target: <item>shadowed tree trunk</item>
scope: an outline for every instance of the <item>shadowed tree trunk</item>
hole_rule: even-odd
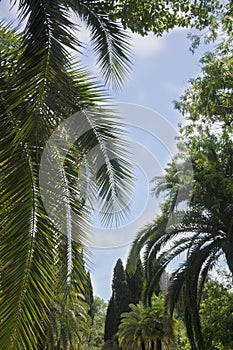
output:
[[[228,266],[233,276],[233,244],[232,246],[233,235],[232,222],[233,220],[231,220],[231,225],[230,230],[231,228],[231,234],[228,235],[230,236],[228,240],[224,241],[223,245],[222,243],[222,248],[225,254]]]
[[[156,342],[156,350],[162,350],[162,343],[160,339],[157,339]]]

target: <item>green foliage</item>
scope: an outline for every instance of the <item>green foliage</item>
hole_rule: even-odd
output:
[[[50,316],[50,321],[48,329],[46,331],[46,338],[38,348],[42,350],[66,349],[70,349],[74,348],[81,349],[84,347],[84,343],[88,343],[88,341],[90,330],[90,324],[91,320],[88,314],[88,305],[80,298],[78,296],[70,298],[69,295],[65,300],[63,294],[58,295]]]
[[[186,328],[184,322],[181,320],[183,319],[178,319],[177,322],[177,328],[176,341],[178,349],[186,350],[190,350],[191,349],[187,335]]]
[[[216,36],[217,27],[221,25],[222,18],[225,25],[232,19],[232,4],[230,1],[226,2],[214,0],[198,1],[188,1],[184,0],[180,1],[162,0],[111,0],[105,0],[104,5],[111,14],[112,18],[121,20],[122,23],[125,28],[129,28],[133,31],[145,35],[150,31],[154,32],[156,35],[160,35],[176,27],[194,27],[200,29],[208,27],[212,33]],[[230,32],[231,28],[228,23],[228,29]],[[226,15],[228,21],[224,20]]]
[[[207,283],[205,284],[200,303],[200,318],[203,337],[203,346],[205,350],[210,350],[214,349],[219,350],[232,349],[232,323],[233,319],[232,308],[232,275],[226,274],[226,278],[223,274],[225,274],[224,270],[219,270],[218,273],[220,280],[224,280],[223,284],[215,280],[208,279]],[[191,349],[187,335],[187,331],[183,319],[183,311],[177,317],[177,325],[176,340],[178,349],[187,350]],[[182,311],[182,303],[180,306],[180,311]]]
[[[133,348],[137,350],[146,350],[153,349],[153,344],[159,339],[164,344],[165,348],[169,348],[170,341],[173,339],[173,328],[174,324],[168,319],[164,316],[164,302],[163,297],[153,295],[152,301],[150,307],[146,307],[141,300],[137,305],[130,304],[130,312],[124,312],[121,316],[121,321],[118,332],[119,342],[120,347],[124,350],[129,350]]]
[[[104,330],[106,314],[107,305],[105,301],[95,295],[92,306],[93,319],[92,324],[90,330],[90,335],[89,344],[88,348],[93,350],[102,348],[102,347],[104,343]]]
[[[233,327],[233,295],[232,291],[226,288],[218,282],[211,279],[204,287],[202,300],[200,306],[200,313],[204,342],[204,349],[209,350],[214,348],[214,347],[220,350],[231,350],[233,347],[232,331]]]
[[[3,25],[0,20],[0,49],[1,61],[0,72],[1,86],[6,78],[7,78],[11,75],[13,66],[16,61],[18,57],[18,50],[20,38],[18,34],[17,36],[16,31],[10,30],[9,26]]]
[[[118,259],[113,271],[112,292],[112,296],[110,300],[107,312],[105,332],[105,340],[112,339],[113,335],[117,333],[119,322],[120,324],[120,316],[123,312],[128,310],[130,297],[130,293],[129,288],[127,282],[126,275],[121,259]]]
[[[60,272],[59,280],[57,280],[56,291],[50,311],[49,315],[49,322],[46,324],[45,333],[38,347],[40,350],[67,349],[71,349],[75,347],[81,350],[83,341],[88,342],[89,333],[90,333],[91,318],[89,315],[90,306],[86,300],[85,295],[86,291],[85,286],[89,283],[88,275],[85,270],[84,265],[84,261],[82,251],[83,249],[81,245],[74,242],[72,242],[73,255],[73,266],[71,274],[69,276],[69,280],[67,283],[67,264],[65,260],[63,263],[64,264]],[[66,253],[66,245],[61,243],[60,250],[61,258],[64,259],[64,253]]]
[[[118,260],[114,269],[113,276],[112,288],[114,297],[114,334],[117,332],[118,326],[120,322],[120,317],[122,313],[128,309],[129,303],[130,294],[124,269],[121,259],[118,259]]]
[[[207,210],[210,220],[205,219],[205,224],[209,223],[215,231],[219,238],[221,237],[221,244],[229,267],[233,273],[232,254],[232,215],[233,189],[232,185],[233,163],[232,155],[233,145],[232,135],[233,131],[232,108],[233,102],[232,89],[233,73],[231,68],[233,60],[233,49],[232,36],[217,46],[215,53],[207,53],[202,60],[202,76],[196,79],[191,81],[191,85],[179,102],[175,105],[179,109],[189,122],[185,127],[181,128],[180,149],[185,153],[188,148],[188,154],[192,160],[194,173],[192,196],[192,203],[193,209],[191,215],[195,215],[201,217],[200,210]],[[225,235],[220,235],[222,230]]]
[[[115,321],[115,317],[114,298],[114,293],[113,293],[109,301],[106,315],[105,326],[104,338],[105,342],[112,339],[113,336],[115,332],[115,327],[114,329]]]
[[[130,295],[129,299],[129,303],[134,304],[136,305],[141,299],[142,295],[144,279],[144,272],[142,264],[140,258],[137,264],[136,269],[134,273],[130,272],[127,272],[127,265],[126,268],[126,274],[127,282],[129,290]]]
[[[90,272],[88,272],[87,275],[85,287],[85,293],[84,291],[85,299],[86,303],[89,305],[89,309],[88,313],[92,320],[93,320],[94,314],[94,302],[93,289],[90,274]]]
[[[68,4],[86,25],[89,30],[90,28],[91,42],[96,55],[100,70],[106,82],[111,86],[117,89],[122,86],[125,78],[130,70],[130,66],[131,50],[129,42],[129,38],[126,32],[120,30],[118,22],[114,19],[110,18],[108,8],[104,8],[101,2],[97,1],[81,1],[69,0]]]

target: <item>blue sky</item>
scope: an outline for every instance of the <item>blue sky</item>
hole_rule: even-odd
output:
[[[188,80],[197,76],[200,71],[199,59],[208,47],[200,47],[194,56],[189,50],[191,44],[187,37],[188,30],[176,29],[160,38],[156,38],[153,34],[143,38],[138,35],[132,35],[132,41],[135,55],[133,63],[133,68],[129,78],[121,92],[112,94],[116,102],[120,102],[137,104],[156,111],[166,120],[176,128],[178,123],[182,121],[182,119],[178,112],[174,110],[173,101],[179,99],[179,97],[188,85]],[[132,240],[135,235],[144,225],[149,223],[154,216],[159,213],[158,206],[158,200],[151,196],[149,187],[143,179],[142,173],[137,169],[136,175],[137,179],[135,186],[135,194],[132,207],[134,212],[127,224],[117,230],[101,230],[95,229],[95,235],[97,244],[97,248],[91,249],[92,257],[91,273],[95,294],[107,300],[110,296],[111,292],[112,271],[118,258],[122,258],[123,262],[126,262],[127,256]],[[162,169],[168,160],[165,156],[164,151],[158,144],[153,146],[153,142],[150,140],[150,136],[147,132],[146,135],[137,135],[142,150],[144,144],[153,154],[157,158],[158,164],[158,168]],[[144,204],[144,209],[138,216],[137,207]]]
[[[95,294],[107,300],[109,299],[111,292],[112,270],[119,256],[125,262],[133,238],[139,229],[151,221],[159,211],[157,198],[151,196],[151,186],[150,181],[153,176],[161,174],[166,163],[169,158],[166,150],[159,137],[155,137],[155,132],[150,133],[149,115],[153,110],[155,120],[158,120],[156,112],[176,130],[178,123],[182,121],[181,117],[173,107],[173,101],[178,100],[187,85],[190,78],[196,77],[200,69],[199,59],[208,48],[200,47],[194,56],[189,50],[191,43],[186,37],[189,30],[176,29],[160,38],[156,38],[152,33],[144,38],[136,34],[132,35],[132,43],[134,47],[134,55],[132,71],[121,92],[111,92],[115,102],[128,103],[139,105],[145,109],[145,113],[142,113],[142,120],[145,124],[145,128],[129,127],[128,129],[130,142],[135,153],[134,163],[136,181],[131,206],[132,212],[127,221],[116,229],[111,230],[104,228],[97,222],[91,231],[90,268]],[[93,74],[97,74],[95,64],[87,46],[83,59],[83,63],[88,65]],[[15,15],[13,11],[9,17],[7,2],[1,1],[0,6],[1,16],[9,18]],[[87,34],[84,30],[80,35],[81,40],[88,40]]]

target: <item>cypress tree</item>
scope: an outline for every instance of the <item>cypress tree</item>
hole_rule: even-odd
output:
[[[123,265],[123,264],[120,258],[118,260],[114,269],[113,278],[112,288],[114,295],[114,310],[115,314],[114,321],[114,333],[117,333],[119,324],[120,324],[120,317],[123,312],[129,311],[130,295],[129,289]]]
[[[136,305],[141,299],[143,287],[144,276],[144,272],[141,260],[139,260],[136,268],[135,273],[128,273],[126,268],[126,271],[127,281],[130,293],[130,300],[129,302],[134,304]]]
[[[93,320],[93,301],[94,303],[93,289],[90,274],[90,272],[88,271],[86,276],[85,293],[85,299],[89,307],[88,313],[92,320]]]
[[[108,306],[106,318],[105,329],[105,341],[113,338],[113,336],[117,333],[120,320],[120,314],[129,310],[130,296],[126,275],[121,259],[118,259],[113,271],[112,291],[112,295]]]
[[[105,343],[107,340],[113,339],[112,338],[114,334],[114,320],[115,316],[114,311],[114,293],[113,293],[109,301],[109,302],[106,315],[105,326],[104,339]]]

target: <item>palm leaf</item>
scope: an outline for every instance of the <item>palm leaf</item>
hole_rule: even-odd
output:
[[[69,0],[69,4],[72,8],[85,23],[90,31],[91,39],[94,46],[94,50],[97,55],[98,62],[105,81],[115,88],[119,88],[123,83],[125,78],[129,72],[130,68],[131,51],[129,42],[130,40],[129,36],[122,29],[118,23],[110,19],[107,13],[102,10],[98,1],[93,1]]]
[[[69,32],[70,25],[67,21],[66,7],[50,1],[35,2],[31,1],[21,1],[20,8],[22,18],[29,16],[22,41],[22,50],[16,55],[14,68],[9,75],[2,71],[1,89],[3,92],[1,100],[0,169],[1,207],[1,300],[4,305],[1,309],[1,344],[4,349],[37,349],[45,332],[54,300],[54,294],[58,281],[60,264],[65,264],[61,282],[67,284],[75,266],[71,239],[74,231],[78,242],[82,244],[86,231],[86,207],[71,195],[79,191],[75,177],[78,173],[71,166],[75,154],[67,155],[68,169],[60,169],[60,187],[64,189],[66,205],[65,215],[72,210],[78,214],[78,224],[70,214],[72,233],[65,224],[64,230],[68,238],[64,253],[67,258],[62,260],[59,251],[62,243],[65,239],[50,220],[42,202],[39,183],[39,171],[41,158],[44,146],[59,123],[81,108],[94,105],[94,100],[101,95],[93,85],[86,82],[86,75],[82,71],[78,78],[73,79],[75,73],[71,73],[69,56],[63,47],[71,40]],[[116,142],[114,124],[110,116],[104,125],[105,113],[98,114],[99,119],[95,120],[93,112],[91,119],[85,118],[95,138],[93,144],[99,144],[109,168],[105,178],[101,172],[99,176],[100,182],[99,187],[103,200],[108,199],[107,209],[111,208],[110,201],[113,191],[117,192],[120,203],[121,181],[128,183],[129,166],[123,162],[121,167],[111,163],[112,152],[116,156],[118,144],[123,149],[116,161],[120,163],[120,157],[123,153],[124,143]],[[90,147],[87,140],[80,143],[82,158]],[[79,286],[83,285],[83,277],[80,269]],[[125,198],[126,185],[122,185],[123,198]],[[59,203],[55,204],[53,211],[59,210]],[[111,184],[111,191],[106,187]]]
[[[36,349],[37,343],[43,328],[42,319],[46,323],[50,302],[53,296],[53,289],[55,277],[53,270],[53,259],[52,248],[55,243],[52,233],[52,225],[46,217],[39,195],[37,182],[38,173],[34,163],[29,154],[25,144],[15,144],[14,140],[18,130],[8,119],[1,119],[1,134],[0,138],[1,148],[0,157],[1,169],[0,173],[1,201],[1,283],[2,304],[1,311],[1,344],[3,348]]]

